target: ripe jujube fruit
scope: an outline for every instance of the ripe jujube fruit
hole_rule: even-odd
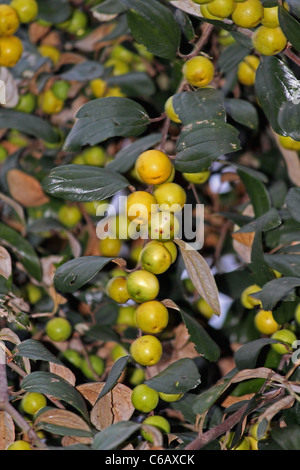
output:
[[[286,48],[287,43],[287,39],[280,27],[272,28],[262,25],[255,30],[252,37],[252,42],[253,46],[257,51],[263,55],[270,56],[276,55]]]
[[[211,60],[206,57],[200,55],[192,58],[186,61],[183,67],[182,71],[183,75],[189,84],[196,87],[204,87],[209,84],[212,80],[214,76],[214,66]]]
[[[139,337],[131,344],[130,349],[130,353],[134,361],[143,366],[149,366],[154,365],[158,363],[161,357],[162,353],[162,345],[158,338],[152,335],[144,335]]]
[[[128,274],[127,279],[127,290],[130,298],[134,300],[139,303],[141,302],[145,302],[150,300],[154,300],[157,296],[159,292],[159,282],[155,274],[148,271],[142,270],[138,270],[132,272]]]
[[[234,23],[238,26],[245,28],[252,28],[257,26],[260,22],[263,16],[263,7],[260,0],[247,0],[241,3],[237,3],[231,17]]]
[[[23,51],[23,45],[20,39],[16,36],[10,36],[8,37],[0,37],[0,66],[7,67],[14,67],[20,59],[22,55]]]
[[[186,193],[182,186],[176,183],[170,182],[172,183],[164,183],[160,185],[155,189],[153,194],[161,210],[173,212],[177,212],[181,211],[185,203],[187,198]]]
[[[145,191],[135,191],[128,196],[127,201],[127,214],[128,218],[136,224],[145,224],[149,223],[150,215],[158,210],[157,203],[155,197],[151,194]]]
[[[108,281],[108,282],[106,286],[106,292],[108,296],[117,302],[121,304],[125,303],[130,299],[130,295],[127,289],[127,281],[126,277],[122,276],[117,276],[112,278]]]
[[[9,5],[4,4],[0,5],[0,37],[8,37],[13,35],[18,29],[20,25],[20,21],[16,10],[10,5]]]
[[[237,74],[238,79],[240,83],[247,86],[251,86],[255,84],[256,71],[260,63],[260,59],[257,56],[253,55],[248,55],[244,57],[244,58],[239,64]]]
[[[160,302],[156,300],[145,302],[138,306],[135,313],[137,327],[141,329],[144,333],[151,334],[157,334],[164,330],[168,323],[169,318],[168,309]]]
[[[172,170],[172,163],[167,154],[159,150],[147,150],[139,155],[137,159],[135,164],[135,168],[138,174],[144,183],[152,185],[160,184],[164,182],[168,179],[171,174]]]
[[[164,247],[163,244],[158,243],[155,241],[150,241],[143,249],[141,253],[140,258],[141,264],[144,269],[156,275],[161,274],[168,270],[171,264],[172,264],[172,260],[171,255],[167,248]]]
[[[260,310],[255,316],[254,321],[256,328],[263,334],[270,335],[274,333],[278,330],[280,325],[276,322],[271,311]]]

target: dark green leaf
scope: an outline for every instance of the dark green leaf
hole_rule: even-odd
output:
[[[13,251],[16,257],[20,260],[23,265],[34,278],[41,281],[42,273],[40,261],[35,251],[30,243],[21,235],[13,229],[6,225],[0,222],[0,239],[4,244],[9,246]]]
[[[300,256],[293,254],[265,254],[265,259],[269,266],[273,269],[288,277],[298,276],[300,273]]]
[[[118,14],[123,12],[126,11],[125,7],[123,6],[119,0],[104,0],[101,4],[97,5],[92,10],[100,14],[111,15]]]
[[[110,426],[102,431],[96,434],[93,441],[92,448],[94,450],[104,450],[104,451],[117,449],[119,445],[125,441],[134,433],[139,429],[141,425],[137,423],[129,421],[120,421],[122,422],[115,423]]]
[[[2,108],[0,110],[0,128],[3,129],[7,128],[10,129],[15,129],[23,133],[43,140],[50,143],[56,143],[60,141],[60,138],[57,132],[51,125],[49,122],[37,116],[30,114],[26,114],[26,118],[23,112],[16,111],[12,109]]]
[[[84,400],[81,394],[67,381],[54,373],[42,371],[36,371],[28,375],[22,380],[21,385],[24,390],[28,392],[37,392],[45,395],[49,395],[65,402],[72,406],[83,415],[86,420],[89,420],[89,414]]]
[[[226,112],[237,122],[253,130],[257,130],[259,122],[258,119],[258,114],[256,108],[248,101],[241,99],[229,98],[225,100],[225,104]]]
[[[125,356],[121,357],[114,363],[108,376],[105,384],[98,398],[97,397],[97,401],[100,399],[113,389],[118,380],[125,369],[128,362],[130,358],[129,354],[128,356]]]
[[[253,176],[246,172],[238,168],[237,172],[242,181],[249,196],[254,210],[255,217],[260,217],[271,209],[271,204],[269,195],[266,188],[262,182]]]
[[[260,299],[262,303],[264,310],[273,310],[277,303],[282,300],[296,288],[300,286],[300,277],[283,277],[281,278],[275,279],[268,282],[263,286],[262,290],[255,294],[255,297]]]
[[[177,9],[175,12],[175,18],[179,25],[184,35],[188,41],[192,41],[194,39],[195,35],[193,24],[190,18],[183,10]]]
[[[208,120],[200,123],[194,123],[184,126],[178,139],[176,149],[177,153],[174,162],[176,170],[183,172],[198,172],[206,168],[210,167],[211,163],[220,157],[225,154],[234,152],[240,149],[240,142],[238,138],[238,131],[232,126],[227,123],[220,120]]]
[[[300,431],[299,426],[295,424],[296,425],[290,425],[284,428],[276,427],[271,431],[271,438],[277,445],[276,450],[286,450],[295,451],[299,449],[300,443]]]
[[[69,164],[53,168],[45,179],[42,182],[43,189],[48,193],[56,197],[82,202],[85,201],[100,201],[109,198],[121,190],[126,188],[129,184],[126,178],[116,172],[111,171],[105,168],[101,168],[85,165]]]
[[[65,21],[70,18],[72,12],[70,4],[68,0],[37,0],[38,6],[38,19],[57,24]]]
[[[151,78],[146,73],[142,72],[133,72],[125,74],[109,77],[106,80],[109,86],[116,86],[120,87],[122,92],[128,97],[149,96],[153,95],[155,92],[155,87],[153,82]]]
[[[184,358],[173,363],[157,375],[148,380],[145,381],[145,384],[157,391],[169,394],[180,393],[184,393],[197,387],[200,383],[200,375],[197,367],[194,361],[188,358]]]
[[[211,387],[207,390],[198,395],[197,400],[195,400],[195,402],[193,406],[193,410],[196,414],[203,415],[207,412],[218,399],[226,389],[229,385],[225,382],[226,383],[221,383],[213,386]]]
[[[39,360],[56,363],[56,364],[63,365],[59,359],[55,356],[40,342],[34,339],[28,339],[23,341],[17,345],[17,350],[13,353],[17,356],[25,357],[32,360]]]
[[[262,348],[273,343],[276,343],[277,341],[270,338],[262,338],[252,341],[241,346],[235,353],[234,357],[236,366],[239,370],[248,369],[254,369],[256,366],[257,360]]]
[[[61,79],[69,81],[75,81],[84,82],[88,80],[92,80],[98,78],[100,78],[103,74],[105,69],[101,63],[94,61],[88,60],[81,63],[76,64],[69,70],[61,74],[60,77]]]
[[[148,51],[160,57],[171,60],[175,58],[180,43],[181,33],[180,28],[173,15],[169,9],[156,0],[147,0],[147,2],[142,2],[138,0],[121,0],[121,2],[127,9],[127,15],[128,25],[136,41],[145,45]]]
[[[289,14],[283,6],[279,5],[278,15],[280,26],[284,34],[292,45],[297,51],[300,51],[300,24],[294,17]]]
[[[107,342],[112,341],[118,343],[120,342],[120,339],[118,335],[111,327],[112,326],[102,325],[94,325],[84,332],[85,336],[89,338],[94,340]]]
[[[291,188],[288,193],[286,199],[286,204],[289,212],[293,219],[297,221],[298,222],[300,222],[300,188]]]
[[[132,137],[140,135],[146,128],[150,121],[148,114],[142,106],[134,101],[127,98],[119,97],[106,97],[93,100],[87,103],[80,108],[76,116],[77,120],[66,139],[64,146],[64,150],[69,151],[75,151],[86,145],[95,145],[108,139],[114,137]]]
[[[217,65],[219,69],[222,73],[227,74],[235,68],[237,68],[238,64],[242,61],[245,56],[249,54],[250,49],[244,47],[238,44],[232,44],[225,49],[220,55],[218,60]]]
[[[199,89],[195,91],[185,91],[174,95],[173,102],[173,106],[181,121],[184,125],[194,122],[198,122],[206,120],[219,119],[225,121],[226,114],[225,113],[223,93],[219,90],[211,88]]]
[[[107,258],[99,256],[83,256],[69,261],[58,267],[54,276],[54,284],[57,290],[68,293],[74,292],[93,279],[101,270],[105,266],[114,258]]]

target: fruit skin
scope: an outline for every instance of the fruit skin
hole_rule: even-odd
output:
[[[168,250],[171,256],[171,262],[172,264],[176,261],[178,253],[177,250],[177,248],[174,242],[172,241],[160,242],[156,241],[156,243],[162,243],[164,247]]]
[[[148,150],[141,153],[137,159],[135,164],[135,168],[138,174],[144,183],[152,185],[164,183],[168,179],[171,174],[172,170],[172,163],[168,156],[163,152],[159,150]]]
[[[252,40],[253,47],[260,53],[267,56],[271,56],[275,55],[279,53],[286,48],[287,43],[287,39],[283,33],[280,27],[272,28],[267,27],[262,25],[253,33]]]
[[[70,348],[70,349],[65,350],[62,355],[68,361],[75,367],[80,368],[82,363],[82,357],[79,352],[75,350]]]
[[[205,318],[210,319],[213,315],[215,313],[208,303],[202,298],[200,298],[196,303],[196,307],[197,309]]]
[[[26,112],[27,113],[31,113],[35,110],[37,102],[36,97],[33,93],[27,92],[19,97],[19,101],[15,109],[18,111]]]
[[[39,105],[41,109],[45,114],[49,114],[50,115],[59,113],[63,108],[64,104],[64,101],[56,97],[52,90],[50,89],[42,93],[39,97]]]
[[[181,121],[175,111],[173,105],[173,96],[171,96],[166,100],[164,107],[166,115],[170,118],[170,120],[176,123],[181,123]]]
[[[148,413],[157,407],[159,401],[159,397],[158,392],[152,389],[145,384],[139,384],[132,390],[131,399],[132,403],[136,410],[144,413]]]
[[[287,354],[294,341],[298,340],[297,339],[296,335],[291,331],[287,329],[281,329],[272,334],[271,339],[276,339],[282,341],[288,345],[287,347],[281,343],[277,343],[271,344],[271,346],[277,353],[282,355]]]
[[[127,290],[130,297],[132,299],[139,303],[148,301],[153,300],[157,297],[160,288],[158,279],[153,273],[146,271],[142,270],[138,270],[130,273],[127,277]]]
[[[225,18],[229,17],[232,13],[235,7],[235,3],[234,0],[212,0],[214,1],[207,3],[207,11],[213,15],[218,16]]]
[[[32,415],[36,414],[39,410],[45,407],[47,403],[47,399],[46,398],[43,394],[36,392],[29,392],[24,395],[24,396],[21,401],[21,405],[25,413]]]
[[[160,185],[155,189],[153,194],[156,200],[159,205],[160,210],[175,212],[175,213],[181,211],[185,203],[187,198],[185,190],[179,184],[171,182],[172,183],[164,183]]]
[[[128,380],[131,385],[136,386],[143,383],[145,379],[145,373],[144,368],[136,367],[130,367],[128,370]]]
[[[155,197],[151,194],[145,191],[135,191],[129,195],[127,199],[127,214],[128,218],[136,224],[147,224],[150,219],[150,214],[155,212],[158,210],[157,203]]]
[[[140,259],[142,267],[146,270],[156,275],[161,274],[168,270],[171,264],[172,264],[172,260],[171,255],[167,248],[160,244],[155,241],[150,241],[143,249],[141,253]]]
[[[126,328],[127,326],[131,327],[136,328],[136,319],[135,315],[136,311],[136,307],[134,306],[120,306],[118,310],[118,315],[116,320],[116,324]]]
[[[240,63],[238,67],[237,76],[240,83],[247,86],[251,86],[254,85],[255,81],[256,71],[260,63],[260,59],[257,56],[253,55],[247,55]]]
[[[263,17],[261,21],[264,26],[271,27],[271,28],[278,27],[279,25],[278,10],[278,6],[274,6],[276,7],[264,8],[263,11]]]
[[[72,330],[72,326],[70,322],[65,318],[53,318],[47,322],[46,327],[46,333],[52,341],[61,342],[65,341],[71,336]]]
[[[209,12],[207,8],[207,4],[201,4],[200,9],[201,13],[204,18],[216,20],[222,21],[223,19],[222,17],[213,15]]]
[[[279,135],[278,137],[280,145],[286,149],[291,150],[298,151],[296,152],[300,151],[300,141],[297,141],[292,138],[289,136],[283,136]]]
[[[0,162],[1,162],[5,161],[8,155],[8,150],[7,152],[6,148],[1,145],[0,146]]]
[[[106,292],[108,296],[117,302],[121,304],[125,303],[130,299],[130,295],[127,288],[127,281],[126,277],[120,276],[116,276],[109,280],[106,286]]]
[[[238,26],[246,28],[252,28],[257,26],[260,22],[263,16],[263,6],[259,0],[247,0],[241,3],[237,3],[231,17],[234,23]]]
[[[101,98],[105,96],[108,89],[108,87],[107,82],[99,78],[100,79],[94,79],[90,81],[90,87],[92,92],[96,99],[97,98]]]
[[[138,306],[135,312],[136,323],[137,327],[141,329],[144,333],[151,334],[157,334],[164,330],[168,324],[169,316],[168,309],[160,302],[156,300],[145,302]]]
[[[128,356],[128,353],[121,345],[117,344],[113,347],[113,348],[111,352],[111,357],[113,361],[117,361],[120,358],[126,356]]]
[[[85,377],[91,380],[95,380],[94,373],[100,377],[103,373],[105,369],[105,364],[103,359],[95,354],[90,354],[88,357],[89,361],[89,363],[87,359],[83,358],[80,368]]]
[[[68,96],[68,92],[70,88],[70,84],[67,81],[63,80],[57,80],[52,86],[52,91],[56,97],[57,98],[64,101],[66,100]]]
[[[21,22],[22,23],[29,23],[33,21],[36,17],[38,13],[38,5],[36,1],[34,0],[12,0],[10,4],[10,6],[14,8],[17,12],[18,15]]]
[[[103,148],[99,146],[94,146],[84,150],[82,153],[85,163],[85,164],[93,166],[104,166],[106,158],[105,152]]]
[[[191,183],[196,184],[202,184],[206,182],[209,178],[211,173],[210,170],[202,170],[204,171],[193,173],[183,173],[182,175],[185,180]]]
[[[35,304],[42,298],[43,294],[41,289],[37,286],[33,284],[29,283],[26,287],[26,291],[28,298],[28,299],[31,304]]]
[[[209,84],[212,80],[214,76],[214,66],[211,60],[203,56],[196,56],[186,61],[183,67],[182,72],[185,78],[190,85],[197,87],[204,87]]]
[[[260,300],[250,296],[250,294],[253,294],[261,290],[261,289],[258,285],[254,284],[249,286],[242,292],[241,297],[240,299],[242,304],[245,308],[250,309],[254,308],[256,306],[261,306],[261,302]]]
[[[85,32],[88,22],[88,18],[85,12],[82,11],[77,8],[75,9],[74,9],[71,17],[66,26],[66,29],[68,33],[73,34],[77,36],[82,36]]]
[[[166,402],[170,403],[175,402],[181,399],[184,394],[183,393],[175,394],[167,394],[162,392],[158,392],[160,399],[161,399]]]
[[[279,325],[275,320],[271,311],[260,310],[255,316],[254,321],[255,327],[256,325],[257,330],[266,335],[271,335],[276,332],[279,328]]]
[[[142,422],[142,425],[149,425],[155,427],[161,431],[162,433],[166,433],[166,434],[170,433],[171,430],[170,425],[167,419],[161,416],[157,415],[153,415],[148,417]],[[141,434],[145,440],[151,443],[155,442],[151,433],[142,428],[141,430]]]
[[[60,58],[60,52],[56,47],[48,45],[42,45],[38,47],[38,49],[39,53],[44,57],[49,58],[53,63],[55,65],[57,64]]]
[[[18,29],[20,25],[20,21],[18,15],[16,11],[12,6],[4,4],[0,5],[0,37],[5,37],[12,36]]]
[[[23,46],[21,41],[18,37],[14,36],[8,37],[0,37],[0,66],[8,67],[12,67],[16,65],[16,64],[20,59],[22,55],[23,51]]]
[[[177,237],[179,233],[180,229],[180,225],[178,220],[174,214],[170,212],[164,211],[159,211],[161,212],[151,213],[151,219],[149,225],[149,236],[152,240],[165,241],[170,241]]]
[[[114,257],[118,256],[120,252],[122,247],[122,241],[115,238],[108,238],[110,237],[100,240],[98,246],[99,246],[99,250],[102,256],[109,257]]]
[[[31,445],[27,442],[23,440],[17,440],[8,446],[6,450],[32,450]]]
[[[78,224],[81,220],[82,216],[81,212],[77,206],[70,206],[64,205],[59,209],[58,214],[58,218],[60,222],[66,226],[66,227],[71,228]]]
[[[162,353],[162,347],[161,343],[155,336],[149,335],[146,335],[139,337],[131,344],[130,349],[130,353],[134,361],[143,366],[149,366],[154,365],[158,363],[161,357]]]
[[[234,435],[234,432],[230,432],[226,443],[226,447],[231,450],[250,450],[251,446],[250,443],[250,439],[249,441],[248,436],[242,437],[238,442],[232,449],[231,447],[231,443],[233,439]]]

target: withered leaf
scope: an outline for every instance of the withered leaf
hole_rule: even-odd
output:
[[[7,176],[7,181],[9,189],[10,195],[18,202],[25,207],[37,207],[48,202],[49,198],[45,194],[38,180],[32,176],[18,169],[13,169],[8,171]]]

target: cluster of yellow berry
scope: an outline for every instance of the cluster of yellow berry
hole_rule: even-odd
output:
[[[250,29],[258,27],[254,32],[252,36],[252,43],[254,48],[260,53],[268,56],[275,55],[284,50],[287,44],[287,40],[280,26],[278,16],[278,6],[265,8],[260,0],[193,0],[193,2],[200,5],[201,14],[205,18],[222,21],[227,18],[231,18],[234,24],[239,27]]]
[[[0,5],[0,66],[9,67],[15,66],[22,56],[23,50],[23,45],[21,40],[15,34],[19,28],[21,23],[30,23],[35,19],[38,13],[38,6],[35,0],[12,0],[10,5],[4,4]]]

